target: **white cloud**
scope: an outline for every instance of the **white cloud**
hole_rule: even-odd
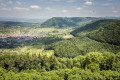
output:
[[[93,5],[93,2],[89,1],[86,1],[85,4],[87,6]]]
[[[41,9],[41,7],[37,5],[31,5],[30,8],[33,9]]]
[[[89,13],[94,13],[95,11],[94,10],[90,10]]]
[[[54,10],[52,8],[48,7],[47,6],[46,10],[50,11]]]
[[[1,8],[0,10],[5,11],[10,11],[12,9],[10,8]]]
[[[111,8],[113,13],[119,13],[118,9],[117,11],[115,7],[113,7]]]
[[[13,4],[13,2],[12,1],[8,1],[7,4]]]
[[[55,1],[58,2],[62,0],[53,0],[51,1]]]
[[[30,10],[28,8],[24,8],[18,7],[14,7],[14,10]]]
[[[77,1],[75,0],[68,0],[66,1],[71,3]]]
[[[111,11],[114,13],[118,13],[118,11],[116,10]]]
[[[62,13],[67,13],[68,11],[69,10],[64,10],[66,9],[62,10]]]
[[[16,3],[17,5],[21,5],[22,3],[18,1]]]
[[[80,11],[84,8],[79,7],[77,8],[75,9],[79,11]]]

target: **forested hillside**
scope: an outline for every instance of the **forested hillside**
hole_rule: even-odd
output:
[[[46,47],[47,50],[54,50],[54,52],[55,56],[60,57],[67,57],[71,58],[75,57],[79,55],[82,55],[82,51],[80,51],[78,47],[72,42],[69,40],[63,40],[61,41],[60,41],[53,43]]]
[[[103,24],[99,26],[101,27],[97,30],[88,34],[88,37],[97,41],[104,42],[116,45],[120,45],[120,20],[109,20],[109,22],[105,23],[100,23]]]
[[[120,43],[120,39],[119,41],[120,37],[120,34],[119,36],[120,32],[120,20],[109,19],[105,19],[103,20],[99,20],[95,22],[94,22],[91,24],[89,24],[83,27],[79,28],[72,32],[70,33],[74,35],[74,36],[78,36],[78,37],[82,35],[84,32],[85,34],[85,35],[92,39],[97,40],[95,41],[106,42],[112,44],[119,45]]]
[[[59,28],[72,27],[79,27],[77,26],[81,27],[79,26],[84,26],[84,25],[89,23],[93,21],[98,19],[99,18],[89,17],[70,17],[72,18],[64,17],[54,17],[50,19],[49,19],[43,23],[42,22],[41,27],[52,27]]]

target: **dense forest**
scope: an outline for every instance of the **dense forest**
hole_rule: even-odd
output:
[[[106,24],[107,23],[100,23],[103,24],[99,26],[101,27],[97,30],[89,34],[88,37],[98,41],[105,42],[116,45],[120,45],[120,20],[108,20],[110,21]]]
[[[93,52],[91,53],[89,53],[85,56],[81,56],[81,55],[74,58],[58,58],[54,56],[47,57],[45,56],[40,56],[42,55],[36,56],[35,54],[30,56],[29,54],[25,55],[18,54],[16,55],[1,55],[0,58],[0,66],[1,64],[0,73],[0,80],[37,80],[74,80],[119,80],[120,78],[120,53],[115,54],[110,52],[99,53]]]
[[[27,26],[19,27],[15,26],[11,23],[10,22],[11,25],[6,26],[8,25],[1,24],[0,29],[0,62],[0,80],[120,80],[120,26],[120,20],[116,19],[101,19],[90,17],[83,18],[79,17],[65,18],[58,17],[54,17],[54,18],[48,20],[41,24],[42,25],[39,24],[35,26]],[[47,27],[55,27],[53,28],[45,28]],[[17,25],[17,23],[14,24]],[[17,34],[15,35],[12,34]]]
[[[97,41],[104,42],[116,45],[119,45],[120,43],[120,39],[119,41],[120,37],[120,20],[115,20],[111,19],[109,20],[105,19],[107,20],[100,20],[95,22],[91,24],[89,24],[83,27],[79,28],[72,32],[71,33],[76,36],[80,36],[82,32],[88,32],[90,33],[86,34],[88,37]]]

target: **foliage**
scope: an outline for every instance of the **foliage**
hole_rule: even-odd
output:
[[[99,20],[95,22],[94,22],[91,24],[87,24],[87,25],[77,29],[70,33],[73,34],[75,36],[76,36],[80,37],[83,33],[88,36],[88,37],[97,41],[108,43],[116,45],[119,45],[120,43],[119,38],[120,40],[120,35],[119,37],[120,31],[120,20],[108,19],[102,19],[104,20]]]
[[[102,42],[116,45],[120,45],[120,20],[113,20],[109,21],[109,23],[100,23],[104,25],[100,25],[102,26],[97,30],[91,33],[89,33],[88,37],[97,41],[98,41]]]
[[[78,56],[72,59],[73,58],[58,58],[54,56],[48,57],[44,56],[26,55],[20,54],[22,55],[0,55],[0,80],[27,80],[25,79],[32,80],[69,80],[77,80],[75,79],[82,80],[119,80],[120,78],[120,66],[118,66],[114,65],[120,62],[120,53],[116,54],[108,52],[101,53],[95,52],[91,52],[84,56]]]
[[[55,56],[60,57],[70,57],[68,58],[73,57],[80,55],[81,53],[82,55],[82,51],[80,51],[76,45],[70,41],[68,40],[61,40],[63,41],[59,41],[55,43],[51,44],[45,48],[48,50],[54,50]]]
[[[88,23],[89,23],[94,20],[97,20],[97,18],[91,17],[84,17],[86,18],[78,17],[73,17],[69,18],[65,17],[54,17],[50,19],[49,19],[43,23],[42,22],[41,27],[51,27],[60,28],[73,27],[82,26]]]
[[[72,39],[69,40],[76,45],[79,49],[79,50],[83,52],[83,55],[90,52],[105,52],[106,51],[116,53],[120,52],[120,46],[118,45],[113,45],[106,43],[99,42],[94,40],[87,37],[76,37]],[[82,34],[81,33],[81,35],[82,35]]]

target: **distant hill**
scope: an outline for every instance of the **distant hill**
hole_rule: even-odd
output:
[[[40,23],[36,23],[24,22],[20,22],[8,21],[0,21],[0,26],[4,26],[8,27],[11,26],[17,26],[26,27],[30,27],[38,24]]]
[[[77,27],[80,26],[78,27],[83,26],[86,24],[98,19],[99,18],[91,17],[54,17],[50,19],[49,19],[43,23],[42,22],[41,27],[52,27],[59,28],[72,27]]]
[[[24,22],[37,23],[42,23],[48,19],[35,19],[37,18],[33,19],[21,18],[8,18],[0,17],[0,21],[5,21],[3,22],[7,21],[6,22],[10,21],[15,22]]]
[[[102,42],[108,43],[116,45],[120,45],[120,20],[114,19],[102,19],[104,20],[99,20],[90,24],[88,24],[85,26],[77,29],[70,33],[74,35],[74,36],[78,36],[78,37],[82,35],[80,34],[86,33],[86,36],[92,39],[97,41]]]
[[[105,19],[120,19],[120,17],[100,17],[98,18]]]

